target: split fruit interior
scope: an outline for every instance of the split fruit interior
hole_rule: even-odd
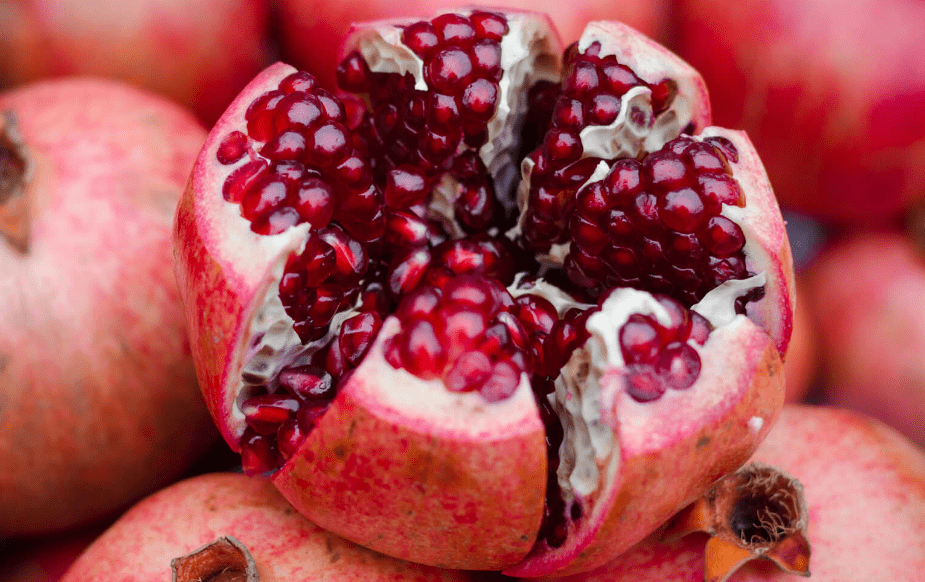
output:
[[[217,122],[198,160],[177,217],[178,269],[200,381],[214,419],[250,474],[271,472],[274,483],[296,508],[324,528],[382,553],[425,564],[533,576],[589,570],[633,545],[747,459],[775,419],[783,398],[780,358],[789,342],[793,295],[792,263],[783,222],[760,161],[744,133],[711,127],[707,92],[698,74],[667,50],[616,22],[591,23],[580,40],[562,50],[547,18],[537,14],[475,10],[422,21],[387,21],[358,25],[346,40],[337,96],[319,87],[310,76],[278,63],[257,76]]]

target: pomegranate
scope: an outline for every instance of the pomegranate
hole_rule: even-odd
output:
[[[0,536],[43,533],[69,528],[112,514],[139,497],[180,476],[217,438],[198,390],[180,297],[174,276],[170,234],[174,210],[205,132],[189,113],[164,99],[116,82],[78,79],[43,82],[0,95],[0,269],[4,274],[0,288],[0,383],[3,387],[0,412]]]
[[[786,350],[792,323],[792,260],[781,216],[757,155],[743,133],[710,127],[706,92],[696,72],[655,43],[617,22],[596,22],[561,56],[548,20],[534,13],[473,11],[356,26],[338,70],[343,100],[318,87],[314,77],[279,63],[257,76],[222,116],[205,143],[178,211],[175,234],[178,268],[202,390],[217,424],[249,474],[272,472],[272,481],[296,508],[321,526],[379,552],[427,564],[537,576],[591,568],[632,545],[748,457],[773,422],[784,396],[779,354]]]
[[[786,401],[794,404],[805,400],[814,386],[820,362],[818,333],[815,320],[815,308],[810,303],[807,286],[804,280],[804,276],[800,275],[797,279],[797,299],[795,309],[793,313],[793,329],[784,367],[784,372],[786,380]]]
[[[925,322],[917,315],[925,298],[925,264],[919,250],[904,235],[897,232],[857,234],[833,245],[821,254],[809,273],[807,289],[812,303],[824,367],[823,398],[830,403],[870,414],[890,424],[921,445],[925,445],[925,427],[922,420],[925,409],[925,368],[921,356],[925,343]]]
[[[896,219],[911,202],[925,198],[925,150],[920,146],[925,136],[925,126],[907,120],[925,118],[925,70],[918,55],[925,49],[925,4],[917,0],[812,0],[796,3],[789,0],[749,0],[731,5],[720,0],[691,0],[677,3],[678,51],[703,73],[712,91],[718,123],[747,130],[756,142],[782,205],[798,208],[816,217],[844,225],[883,224]]]
[[[887,426],[866,416],[834,408],[788,405],[753,459],[778,467],[798,479],[804,489],[809,518],[807,533],[812,552],[809,561],[810,580],[820,582],[864,582],[882,579],[910,582],[921,579],[925,563],[925,460],[921,449]],[[695,534],[669,541],[661,541],[660,532],[629,552],[593,572],[559,579],[563,582],[622,582],[701,582],[705,580],[704,550],[707,536]],[[749,582],[761,580],[802,580],[798,575],[784,573],[769,560],[754,560],[743,565],[728,579],[732,582]],[[900,539],[870,534],[879,531],[903,532]],[[730,524],[735,514],[730,512]]]
[[[321,3],[304,0],[279,0],[280,12],[279,24],[282,37],[282,50],[287,61],[311,73],[324,87],[333,88],[335,83],[334,70],[339,61],[339,51],[342,41],[354,22],[413,16],[425,17],[441,10],[452,9],[454,3],[446,0],[430,0],[379,2],[368,0],[353,0]],[[552,0],[530,3],[523,0],[499,0],[490,4],[497,8],[516,9],[530,9],[549,14],[555,26],[563,38],[573,39],[579,36],[587,22],[598,19],[618,20],[651,37],[661,38],[667,35],[668,0],[626,0],[618,3],[590,0],[570,5],[568,10],[563,10]]]
[[[195,11],[183,0],[138,0],[131,2],[108,0],[74,2],[70,0],[13,0],[5,3],[0,19],[0,85],[18,85],[48,77],[81,74],[112,77],[163,94],[194,110],[203,122],[211,125],[252,76],[267,64],[266,35],[268,16],[268,0],[208,0],[197,4]]]
[[[321,529],[293,511],[266,478],[252,478],[232,473],[216,473],[196,477],[177,483],[143,500],[127,512],[86,550],[65,574],[61,582],[151,582],[169,580],[173,568],[176,582],[219,579],[227,580],[312,582],[330,580],[349,582],[462,582],[468,579],[465,574],[404,562],[376,554]]]
[[[84,549],[91,544],[103,530],[98,525],[87,529],[39,538],[27,538],[14,540],[7,543],[0,541],[0,562],[4,565],[0,575],[0,582],[58,582]]]

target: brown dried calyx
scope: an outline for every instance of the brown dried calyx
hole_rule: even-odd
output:
[[[28,252],[29,242],[29,211],[25,185],[31,178],[31,164],[16,128],[14,115],[10,112],[0,112],[0,233],[14,248],[23,253]]]
[[[769,559],[787,573],[809,577],[810,546],[806,534],[808,515],[803,488],[798,481],[776,468],[758,463],[751,463],[721,480],[702,497],[680,512],[669,524],[664,534],[664,538],[677,538],[693,532],[705,532],[711,535],[705,549],[704,582],[726,582],[739,567],[754,559]]]
[[[171,560],[172,576],[172,582],[260,582],[255,562],[247,548],[236,538],[229,536],[225,536],[187,555]]]

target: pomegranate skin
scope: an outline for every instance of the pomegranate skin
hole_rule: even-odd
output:
[[[744,464],[774,424],[784,400],[784,380],[779,355],[771,339],[743,316],[738,323],[713,331],[708,342],[720,343],[726,350],[740,349],[741,359],[734,362],[721,356],[722,348],[709,353],[704,360],[700,379],[686,392],[677,392],[654,403],[637,403],[622,390],[622,381],[617,373],[605,375],[601,385],[602,421],[613,429],[618,448],[617,458],[595,459],[601,464],[607,464],[600,487],[584,503],[588,514],[572,526],[563,546],[553,550],[540,543],[523,562],[504,572],[511,576],[547,577],[551,574],[564,575],[590,570],[629,549],[671,516],[699,496],[717,479]]]
[[[454,3],[442,0],[384,2],[373,2],[369,0],[351,0],[344,2],[327,2],[320,4],[306,0],[280,0],[280,22],[284,54],[287,60],[299,68],[311,72],[324,85],[330,88],[335,87],[334,71],[340,59],[341,40],[356,22],[405,17],[429,17],[436,13],[454,8]],[[520,0],[503,0],[490,3],[491,8],[535,11],[549,14],[562,39],[577,39],[588,22],[594,20],[618,20],[653,38],[661,38],[666,35],[669,2],[665,0],[634,0],[617,3],[587,0],[571,5],[568,11],[561,10],[556,2],[548,0],[539,3]]]
[[[46,533],[72,527],[110,515],[145,494],[179,477],[217,437],[201,400],[185,334],[185,321],[173,273],[170,233],[171,218],[195,153],[204,139],[204,130],[189,114],[164,99],[115,82],[77,79],[40,83],[0,95],[0,112],[11,112],[34,172],[23,193],[29,208],[29,247],[24,253],[4,239],[0,253],[0,304],[0,355],[4,364],[0,369],[0,465],[0,536]]]
[[[814,309],[824,367],[823,398],[831,404],[856,410],[874,416],[896,428],[921,446],[925,446],[925,426],[922,421],[925,410],[925,364],[921,361],[925,345],[925,323],[919,315],[925,296],[925,264],[915,246],[899,232],[884,232],[858,235],[835,244],[822,253],[809,273],[808,290]]]
[[[804,487],[809,511],[808,537],[813,551],[810,560],[811,580],[819,582],[864,582],[881,579],[908,582],[920,580],[925,563],[925,459],[921,450],[888,426],[866,416],[835,408],[788,405],[752,460],[776,466],[798,479]],[[589,573],[558,579],[566,582],[702,582],[705,535],[694,534],[670,543],[648,540],[605,566]],[[768,561],[752,561],[737,571],[730,579],[739,582],[775,580],[795,582],[806,578],[783,573]],[[876,535],[884,531],[897,531],[898,537]]]
[[[240,474],[217,473],[200,476],[175,484],[138,503],[86,550],[65,575],[61,582],[130,582],[152,582],[170,579],[172,559],[185,555],[224,536],[232,536],[245,545],[255,561],[261,582],[311,582],[327,580],[377,582],[462,582],[468,579],[465,574],[404,562],[383,556],[357,546],[321,529],[293,511],[266,478],[250,478]]]
[[[44,78],[78,74],[97,75],[116,78],[167,96],[194,110],[205,124],[213,123],[236,94],[267,62],[265,41],[269,4],[264,0],[207,0],[191,11],[188,3],[166,0],[73,2],[66,0],[11,0],[0,17],[0,83],[12,86]]]
[[[925,194],[925,177],[920,170],[925,157],[921,145],[925,132],[921,124],[909,124],[907,120],[925,118],[925,71],[918,58],[925,46],[925,5],[915,0],[852,0],[845,2],[823,0],[795,3],[784,0],[751,0],[733,5],[713,0],[694,0],[678,4],[678,52],[703,73],[713,95],[717,124],[748,130],[762,155],[782,205],[797,208],[826,221],[846,225],[887,223]]]

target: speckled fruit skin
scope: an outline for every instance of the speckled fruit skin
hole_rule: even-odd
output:
[[[811,580],[818,582],[920,581],[925,567],[925,462],[922,451],[894,430],[868,416],[833,408],[790,405],[782,412],[778,422],[755,454],[754,460],[777,466],[798,479],[804,485],[809,512],[808,536],[812,549],[810,561]],[[564,582],[702,582],[705,535],[693,534],[670,544],[650,540],[598,570],[582,575],[559,579]],[[807,578],[784,574],[769,562],[758,561],[747,564],[732,576],[731,582],[785,581],[796,582]],[[882,535],[878,532],[896,532],[896,536]]]
[[[192,7],[188,2],[172,0],[138,0],[131,2],[100,0],[77,2],[69,0],[10,0],[0,14],[0,84],[15,85],[53,76],[84,74],[112,77],[165,95],[194,110],[205,124],[213,123],[236,94],[266,62],[266,31],[269,16],[267,0],[205,0]]]
[[[821,254],[809,274],[808,289],[815,308],[815,323],[818,331],[825,372],[823,396],[827,402],[869,414],[893,426],[920,445],[925,446],[925,349],[925,322],[921,310],[925,300],[925,261],[911,241],[897,231],[858,235],[833,245]]]
[[[294,511],[264,477],[251,478],[240,474],[218,473],[196,477],[173,485],[140,502],[123,516],[82,554],[64,577],[61,582],[162,582],[171,578],[171,560],[189,553],[224,536],[233,536],[245,545],[255,561],[261,582],[455,582],[464,582],[470,579],[464,573],[437,569],[388,558],[357,546],[319,528]]]
[[[868,225],[889,222],[912,202],[925,196],[924,150],[925,126],[907,120],[925,118],[925,72],[919,56],[925,48],[925,5],[916,0],[813,0],[798,3],[787,0],[749,0],[731,3],[714,0],[690,0],[677,3],[677,51],[703,73],[711,90],[718,125],[745,129],[754,139],[782,205],[797,208],[832,223]]]
[[[80,79],[39,83],[0,96],[0,112],[10,112],[34,162],[34,174],[27,190],[31,216],[31,246],[24,256],[4,239],[0,240],[0,461],[0,536],[44,533],[68,528],[112,514],[136,499],[179,477],[216,438],[199,392],[185,330],[185,320],[174,276],[170,235],[173,212],[205,132],[189,113],[164,99],[115,82]]]
[[[280,0],[280,23],[285,61],[310,72],[325,86],[335,88],[334,70],[340,59],[341,41],[355,22],[404,17],[430,17],[437,12],[468,4],[440,0],[377,2],[370,0],[350,0],[320,3],[309,0]],[[538,11],[549,14],[562,39],[568,42],[579,37],[588,21],[605,19],[618,20],[657,40],[667,35],[668,0],[632,0],[616,3],[599,0],[584,0],[571,4],[566,11],[554,0],[531,2],[523,0],[500,0],[486,4],[491,8]]]

